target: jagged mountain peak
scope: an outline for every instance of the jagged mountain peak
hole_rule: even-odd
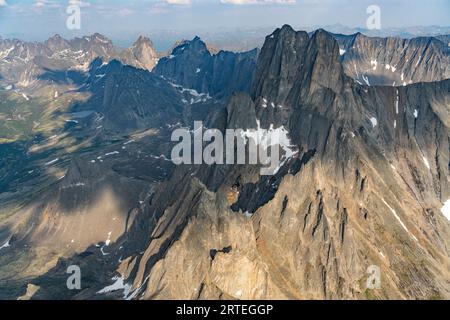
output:
[[[234,91],[248,91],[251,83],[254,69],[256,62],[258,51],[254,50],[248,52],[238,53],[228,52],[222,51],[213,55],[205,43],[197,36],[192,39],[193,40],[180,42],[171,52],[169,56],[161,58],[154,70],[155,73],[173,82],[186,88],[193,89],[201,93],[206,93],[220,98],[227,97]]]
[[[272,34],[266,37],[266,42],[268,38],[269,39],[274,39],[274,38],[279,40],[281,39],[285,39],[289,37],[299,36],[303,37],[307,37],[308,35],[306,32],[302,31],[297,31],[293,29],[290,25],[286,24],[281,27],[282,28],[277,28]]]
[[[289,97],[300,96],[302,90],[315,90],[320,87],[330,88],[334,91],[339,91],[342,87],[344,76],[339,59],[339,45],[332,35],[323,30],[316,31],[310,38],[306,32],[293,30],[289,25],[285,25],[267,37],[259,56],[252,92],[252,98],[256,101],[262,94],[269,95],[263,98],[277,104],[284,104]]]
[[[204,54],[210,55],[210,53],[205,42],[202,41],[200,37],[196,36],[191,40],[188,40],[184,41],[173,49],[171,55],[173,56],[185,53],[185,50],[191,54],[202,55],[206,55]]]
[[[127,63],[143,69],[152,70],[158,61],[158,54],[156,50],[152,41],[147,37],[140,35],[132,47],[125,51],[123,55],[123,60]]]
[[[56,34],[51,37],[45,42],[46,46],[51,50],[61,50],[67,48],[71,47],[70,46],[69,42],[58,34]]]
[[[106,41],[111,42],[111,40],[109,38],[102,34],[98,33],[95,33],[89,37],[94,40]]]
[[[281,33],[295,33],[296,31],[288,24],[284,24],[281,28],[277,29],[274,33],[280,32]]]
[[[333,36],[328,32],[323,29],[317,29],[310,38],[310,42],[314,44],[318,49],[321,53],[330,55],[330,62],[334,63],[339,62],[339,46],[337,42]]]
[[[143,35],[140,35],[133,45],[133,46],[146,45],[151,46],[149,47],[154,47],[154,45],[150,38]]]
[[[57,34],[52,35],[54,36],[48,37],[50,38],[46,41],[52,41],[56,40],[60,41],[61,40],[65,40],[61,35],[56,33]]]

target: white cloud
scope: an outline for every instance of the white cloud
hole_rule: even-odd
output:
[[[243,5],[263,4],[292,4],[296,3],[296,0],[221,0],[219,1],[223,4]]]
[[[34,6],[39,8],[50,7],[59,7],[60,5],[57,1],[45,0],[35,0]],[[78,0],[69,0],[68,3],[70,5],[76,5],[80,7],[89,7],[90,5],[90,3],[86,1]]]
[[[33,5],[37,7],[42,7],[46,5],[47,3],[48,5],[48,1],[44,0],[36,0],[35,4]]]
[[[90,5],[90,3],[85,1],[79,0],[69,0],[69,4],[72,5],[76,5],[80,7],[89,7]]]
[[[34,4],[34,7],[41,8],[47,7],[50,8],[55,8],[60,7],[60,4],[54,1],[46,0],[36,0]]]
[[[152,15],[153,14],[167,13],[171,11],[171,8],[188,6],[192,5],[192,0],[159,0],[153,5],[152,5],[149,11]]]
[[[0,7],[5,6],[7,6],[7,4],[6,0],[0,0]]]
[[[193,2],[190,0],[165,0],[163,1],[167,3],[167,4],[178,5],[189,5]]]

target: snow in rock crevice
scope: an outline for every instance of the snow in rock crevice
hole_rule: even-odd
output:
[[[377,60],[371,60],[370,63],[373,68],[372,69],[374,72],[377,68],[378,64]]]
[[[127,299],[131,291],[132,286],[126,283],[125,282],[123,277],[114,277],[111,279],[115,281],[112,285],[108,286],[105,287],[97,292],[97,294],[103,294],[121,290],[123,290],[123,299]]]
[[[370,86],[370,84],[369,80],[367,76],[362,75],[362,78],[366,84],[366,85]]]
[[[1,247],[0,245],[0,250],[10,247],[10,240],[12,239],[8,239]]]
[[[284,155],[283,159],[275,170],[273,174],[276,174],[281,167],[298,152],[294,150],[294,146],[291,141],[289,137],[289,133],[287,129],[283,126],[276,128],[271,124],[269,129],[263,129],[261,128],[259,119],[256,119],[257,125],[257,129],[249,129],[242,131],[241,136],[247,143],[247,139],[252,139],[256,146],[262,146],[266,149],[278,145],[284,151]]]
[[[46,163],[45,162],[45,166],[49,166],[53,164],[54,164],[59,161],[59,158],[57,158],[55,159],[50,161]]]
[[[425,165],[428,169],[430,169],[430,165],[428,161],[428,159],[423,156],[423,161]]]
[[[450,221],[450,199],[448,199],[444,204],[442,208],[441,209],[442,214]]]
[[[418,241],[418,239],[408,230],[406,226],[400,218],[394,209],[383,199],[382,198],[383,203],[388,207],[393,214],[394,216],[398,221],[404,230],[416,241]]]
[[[399,92],[397,88],[396,93],[396,97],[395,104],[396,114],[399,114]]]

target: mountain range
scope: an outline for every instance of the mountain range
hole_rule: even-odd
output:
[[[121,50],[100,34],[68,41],[56,35],[44,43],[28,43],[17,40],[0,40],[0,153],[0,193],[0,298],[45,299],[448,299],[450,295],[450,213],[443,209],[450,198],[450,109],[449,50],[446,38],[371,38],[358,33],[350,36],[330,33],[321,29],[308,33],[285,25],[266,36],[262,48],[244,52],[214,51],[198,37],[177,43],[169,53],[157,53],[149,39],[141,36],[131,48]],[[286,155],[278,171],[273,176],[261,176],[258,165],[174,165],[170,159],[171,134],[175,128],[192,128],[195,120],[202,120],[207,128],[230,129],[283,128],[294,151]],[[67,267],[71,265],[81,266],[83,277],[81,290],[66,290]],[[374,290],[367,287],[367,269],[375,265],[381,272],[381,288]]]

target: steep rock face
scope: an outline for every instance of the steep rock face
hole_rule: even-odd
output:
[[[155,66],[157,64],[159,55],[155,49],[153,44],[149,38],[142,36],[140,36],[133,46],[125,51],[122,55],[122,59],[123,63],[128,64],[133,66],[151,71]]]
[[[434,37],[436,38],[443,42],[445,45],[446,43],[449,48],[450,46],[450,35],[448,34],[446,35],[441,35]]]
[[[353,78],[366,85],[390,85],[397,86],[420,82],[427,82],[438,81],[450,78],[450,52],[448,49],[448,44],[431,37],[425,37],[409,39],[393,38],[370,38],[358,33],[352,36],[343,36],[338,38],[340,43],[343,63],[345,72]]]
[[[354,298],[426,298],[450,296],[448,281],[450,224],[439,210],[449,194],[449,81],[408,86],[403,88],[367,87],[359,85],[344,75],[338,60],[339,54],[337,42],[325,32],[319,31],[310,38],[285,26],[267,38],[260,57],[251,96],[233,95],[227,110],[227,127],[240,126],[243,122],[256,127],[258,120],[262,128],[285,126],[299,151],[273,176],[261,177],[257,167],[247,165],[241,166],[182,167],[152,195],[122,243],[128,257],[118,269],[127,282],[133,284],[133,297],[154,299],[175,298],[197,299],[208,298],[261,299]],[[370,290],[366,284],[368,266],[380,267],[382,280],[380,290]],[[169,193],[176,193],[179,197],[171,197]]]
[[[159,77],[145,70],[123,65],[119,61],[114,60],[107,64],[102,64],[101,60],[96,60],[92,65],[90,76],[84,89],[92,93],[91,99],[73,110],[79,112],[83,111],[94,110],[104,116],[103,126],[107,129],[123,133],[146,128],[156,128],[165,124],[180,121],[184,107],[182,94],[174,87]]]
[[[161,58],[154,70],[155,73],[173,82],[186,88],[194,89],[198,92],[206,93],[221,98],[229,95],[233,92],[240,91],[248,91],[250,86],[258,52],[256,49],[248,52],[240,53],[236,53],[221,51],[216,54],[211,54],[206,45],[200,38],[196,37],[191,41],[185,41],[173,49],[171,55]]]

